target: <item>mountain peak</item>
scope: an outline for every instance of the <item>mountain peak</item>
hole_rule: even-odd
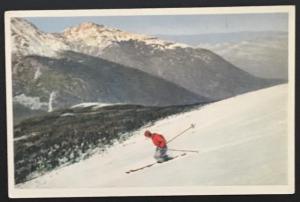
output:
[[[65,34],[68,34],[70,32],[84,32],[92,30],[97,31],[99,31],[105,28],[106,29],[107,29],[104,25],[100,25],[93,22],[84,22],[80,24],[75,26],[66,28],[64,31]]]
[[[83,35],[87,37],[91,36],[91,35],[95,37],[98,36],[106,36],[109,34],[116,34],[116,32],[122,33],[120,32],[123,32],[117,29],[106,27],[107,26],[97,24],[93,22],[84,22],[76,26],[66,28],[63,33],[64,35],[65,36],[69,38],[78,36]]]
[[[25,19],[24,18],[14,17],[16,18],[11,18],[12,26],[13,30],[16,26],[19,30],[21,28],[26,29],[30,29],[38,31],[38,28],[36,26]]]
[[[81,28],[85,28],[100,27],[104,27],[104,25],[100,25],[93,22],[84,22],[80,24],[79,27]]]
[[[64,40],[57,36],[57,34],[44,33],[44,32],[39,30],[35,25],[23,18],[11,18],[12,44],[12,53],[19,55],[39,55],[55,57],[57,56],[57,51],[63,49],[67,49],[67,45],[65,44]]]
[[[23,18],[12,18],[13,44],[13,51],[23,55],[30,55],[34,54],[46,56],[57,57],[59,56],[59,51],[72,50],[95,56],[99,56],[101,54],[102,50],[110,46],[121,42],[132,41],[140,43],[152,48],[161,50],[177,48],[178,47],[186,47],[184,45],[161,40],[156,37],[124,31],[117,28],[108,27],[104,25],[100,25],[93,22],[84,22],[75,26],[66,28],[62,33],[45,33],[41,31],[34,25],[25,19]]]
[[[162,40],[152,36],[124,31],[116,28],[113,28],[91,22],[85,22],[73,27],[70,27],[64,30],[63,35],[69,42],[76,43],[84,44],[90,47],[95,47],[99,50],[103,49],[113,44],[120,42],[129,41],[133,41],[140,42],[153,47],[154,48],[163,50],[166,49],[171,49],[179,47],[187,47],[187,45],[175,43],[167,41]]]

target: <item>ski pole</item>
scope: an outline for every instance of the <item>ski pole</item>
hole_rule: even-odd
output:
[[[169,143],[178,137],[183,134],[190,129],[195,127],[195,124],[191,124],[188,128],[181,132],[180,133],[169,140],[166,142]]]
[[[185,150],[173,149],[169,149],[167,150],[173,151],[186,152],[193,152],[197,153],[200,151],[196,150]]]

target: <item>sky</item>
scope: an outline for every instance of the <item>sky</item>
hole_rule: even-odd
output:
[[[219,33],[225,33],[247,31],[288,31],[288,15],[283,13],[272,13],[270,14],[227,14],[193,15],[174,15],[144,16],[102,16],[80,17],[27,17],[26,19],[33,23],[40,29],[45,32],[61,32],[68,27],[77,25],[84,22],[92,22],[105,25],[105,26],[117,28],[125,31],[153,35],[189,35],[196,34]]]

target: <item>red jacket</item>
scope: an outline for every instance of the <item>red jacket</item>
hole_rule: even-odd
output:
[[[158,147],[162,148],[166,147],[167,143],[164,137],[163,136],[163,135],[155,133],[152,133],[151,139],[152,139],[154,145]]]

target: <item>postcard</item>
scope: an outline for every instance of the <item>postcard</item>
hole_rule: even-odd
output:
[[[249,7],[174,8],[77,10],[48,10],[6,11],[5,16],[7,119],[9,197],[16,198],[87,197],[120,196],[219,195],[271,194],[293,194],[295,187],[295,147],[294,118],[295,102],[295,6],[255,6]]]

